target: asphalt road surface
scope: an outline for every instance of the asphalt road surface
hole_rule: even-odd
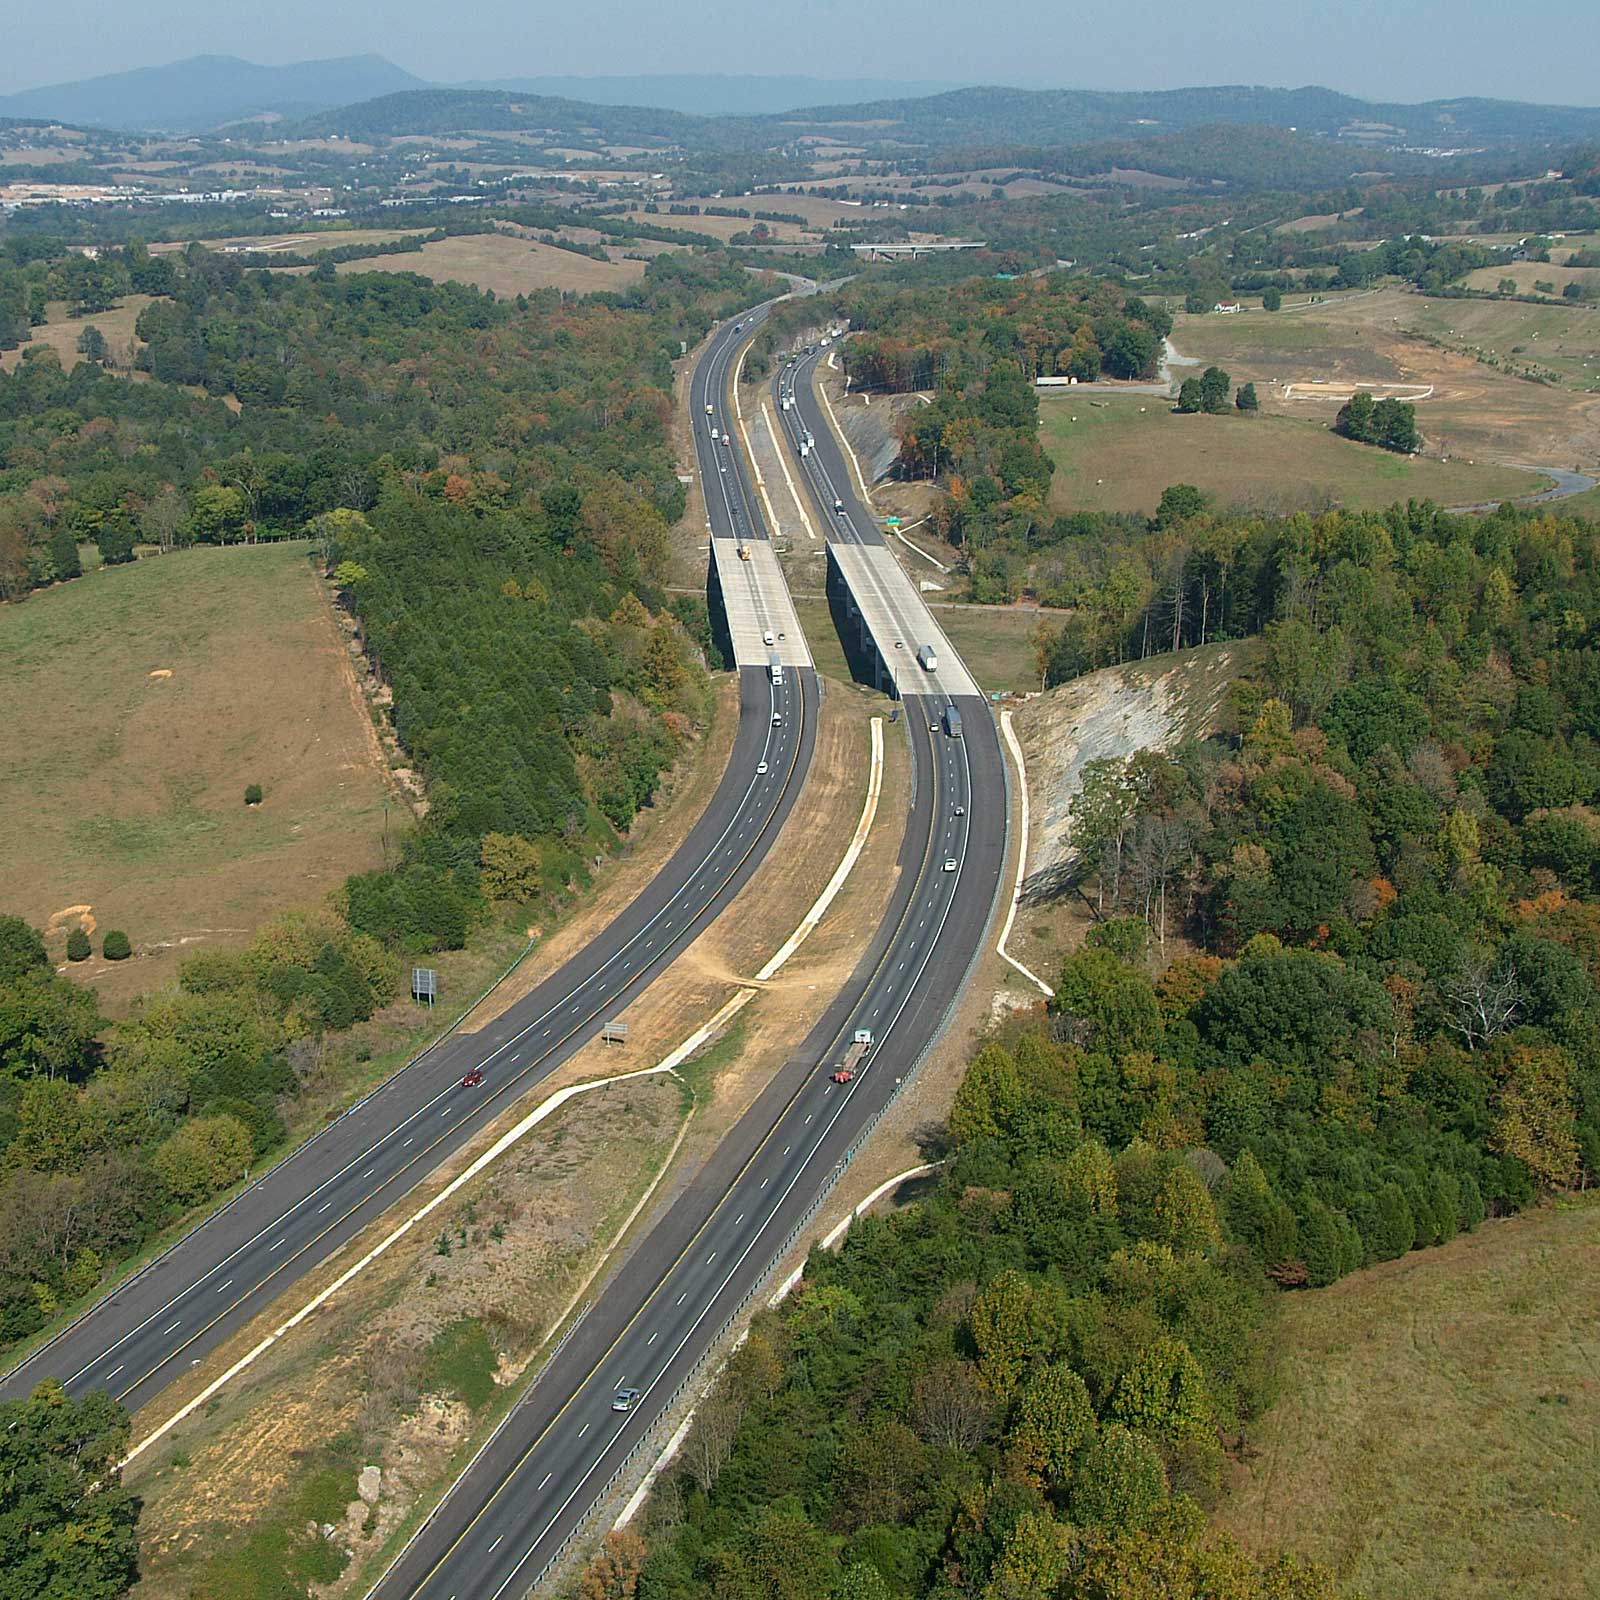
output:
[[[655,1445],[650,1432],[831,1186],[854,1149],[942,1030],[981,947],[998,894],[1006,846],[1006,784],[998,740],[983,700],[971,703],[971,734],[953,739],[942,728],[943,699],[916,696],[903,703],[914,765],[913,800],[894,893],[875,938],[840,996],[678,1200],[654,1226],[549,1362],[537,1382],[373,1591],[373,1600],[490,1600],[526,1594],[582,1531],[586,1516],[639,1451]],[[835,1084],[830,1073],[860,1028],[872,1032],[873,1045],[852,1082]]]
[[[593,942],[496,1021],[473,1035],[454,1034],[395,1075],[0,1379],[0,1398],[18,1397],[46,1376],[62,1380],[69,1393],[102,1388],[134,1410],[151,1398],[397,1202],[585,1044],[730,903],[773,845],[803,783],[815,743],[816,679],[809,671],[790,672],[776,685],[762,669],[740,671],[741,716],[728,768],[704,815],[658,876]],[[731,328],[721,332],[702,361],[726,359]],[[484,1069],[484,1083],[467,1089],[461,1081],[474,1066]],[[709,501],[714,524],[727,513],[720,501]]]

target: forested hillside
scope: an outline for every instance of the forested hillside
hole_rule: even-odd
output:
[[[327,1036],[369,1016],[397,992],[401,954],[458,945],[495,904],[557,904],[587,882],[589,863],[626,829],[705,710],[700,616],[672,611],[662,594],[667,528],[684,503],[669,451],[670,358],[716,316],[763,292],[745,270],[683,256],[658,258],[630,296],[506,301],[404,275],[268,274],[200,249],[175,262],[119,251],[92,262],[56,249],[14,266],[12,281],[109,300],[138,286],[153,297],[140,317],[139,381],[88,358],[65,370],[52,351],[32,352],[0,381],[0,569],[10,596],[78,576],[80,542],[97,542],[108,564],[188,546],[306,535],[349,609],[408,756],[427,778],[428,812],[396,869],[353,878],[330,904],[269,925],[242,953],[191,957],[176,993],[154,997],[109,1028],[87,989],[52,970],[40,935],[12,917],[0,927],[0,1346],[34,1331],[165,1224],[226,1188],[284,1138],[283,1110]]]
[[[816,1254],[790,1308],[758,1325],[659,1495],[643,1548],[640,1596],[809,1594],[1122,1600],[1153,1593],[1230,1600],[1332,1594],[1329,1577],[1286,1559],[1261,1566],[1205,1527],[1227,1455],[1263,1403],[1272,1296],[1421,1248],[1600,1175],[1600,759],[1600,563],[1593,526],[1509,511],[1478,522],[1402,507],[1385,518],[1329,517],[1240,530],[1230,559],[1241,611],[1266,622],[1267,664],[1237,705],[1243,735],[1091,766],[1072,823],[1098,925],[1060,968],[1047,1018],[1006,1028],[972,1061],[948,1118],[948,1163],[932,1196],[889,1220],[860,1223],[839,1255]],[[1200,517],[1144,537],[1147,550],[1216,530]]]

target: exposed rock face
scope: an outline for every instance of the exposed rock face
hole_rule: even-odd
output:
[[[358,1477],[358,1493],[361,1499],[369,1505],[376,1504],[380,1495],[381,1479],[381,1469],[375,1465],[366,1465],[361,1471]]]
[[[1189,738],[1205,737],[1218,729],[1229,686],[1254,654],[1254,646],[1250,642],[1210,646],[1096,671],[1030,700],[1014,720],[1026,759],[1031,806],[1028,873],[1021,892],[1024,903],[1046,900],[1061,892],[1071,880],[1079,860],[1071,839],[1070,808],[1081,787],[1084,767],[1097,760],[1126,758],[1143,749],[1165,750]]]

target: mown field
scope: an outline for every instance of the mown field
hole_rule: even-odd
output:
[[[602,261],[535,241],[496,233],[454,237],[424,245],[420,250],[401,255],[345,262],[336,269],[342,273],[381,271],[414,272],[439,282],[456,281],[506,297],[550,287],[582,293],[622,289],[643,277],[643,261]]]
[[[134,943],[135,959],[113,964],[96,955],[74,969],[112,1006],[172,979],[183,955],[205,946],[238,944],[275,910],[318,899],[350,873],[380,864],[387,788],[336,629],[301,544],[193,550],[105,570],[0,608],[0,716],[6,731],[0,773],[3,909],[43,928],[55,921],[51,949],[58,960],[79,906],[100,930],[123,929]],[[264,789],[264,804],[246,808],[242,794],[252,782]],[[391,849],[406,812],[389,816]]]
[[[1600,1487],[1593,1468],[1600,1455],[1600,1205],[1575,1203],[1484,1226],[1479,1232],[1351,1276],[1330,1288],[1287,1298],[1276,1343],[1281,1353],[1281,1397],[1251,1434],[1248,1475],[1225,1505],[1221,1520],[1236,1534],[1261,1549],[1284,1546],[1333,1566],[1347,1591],[1385,1600],[1577,1600],[1600,1593]]]
[[[1467,504],[1525,493],[1543,486],[1541,478],[1509,468],[1403,457],[1339,438],[1322,423],[1269,415],[1233,416],[1175,415],[1167,402],[1152,396],[1090,398],[1066,394],[1043,398],[1040,443],[1056,464],[1050,503],[1057,511],[1154,511],[1163,491],[1173,483],[1193,483],[1225,505],[1281,512],[1337,505],[1374,509],[1408,497],[1429,498],[1444,504]]]

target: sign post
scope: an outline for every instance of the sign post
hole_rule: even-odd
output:
[[[423,967],[414,967],[412,971],[411,984],[411,992],[414,1000],[420,1002],[426,1000],[431,1011],[438,994],[438,974],[436,970]]]

